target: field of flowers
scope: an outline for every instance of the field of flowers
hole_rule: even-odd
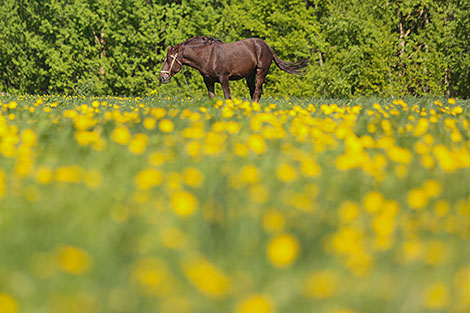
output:
[[[367,99],[347,101],[267,99],[260,104],[237,100],[227,102],[160,98],[98,98],[43,96],[5,96],[0,96],[0,313],[189,312],[278,313],[285,312],[353,313],[372,312],[470,312],[470,101],[450,99]]]

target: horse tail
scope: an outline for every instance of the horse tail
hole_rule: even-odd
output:
[[[303,69],[304,68],[308,66],[309,60],[310,59],[306,59],[295,62],[287,62],[283,61],[277,57],[275,53],[273,51],[273,57],[274,61],[279,68],[284,71],[293,74],[300,75],[304,75],[305,73]]]

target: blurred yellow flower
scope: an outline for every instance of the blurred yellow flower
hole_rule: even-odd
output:
[[[55,178],[58,182],[71,183],[77,183],[81,180],[83,171],[79,166],[75,165],[72,165],[68,166],[62,166],[56,169],[55,174]]]
[[[255,153],[257,154],[261,154],[265,153],[266,149],[266,145],[264,140],[262,136],[255,134],[251,134],[248,139],[247,142],[248,147]]]
[[[197,208],[199,204],[197,199],[192,193],[182,190],[174,192],[171,196],[171,203],[173,210],[177,215],[182,216],[188,216],[193,215]]]
[[[251,164],[247,164],[242,167],[239,174],[241,179],[243,182],[251,184],[256,183],[260,180],[260,172],[258,168],[255,165]]]
[[[230,280],[224,272],[220,270],[217,266],[201,256],[194,257],[183,260],[182,266],[183,272],[188,280],[203,294],[209,297],[219,298],[225,296],[228,292],[230,288]]]
[[[379,211],[382,207],[384,203],[385,199],[381,193],[376,191],[370,191],[365,195],[363,199],[363,203],[365,208],[368,212],[373,213]]]
[[[427,309],[436,309],[440,310],[444,309],[448,307],[451,301],[451,295],[448,287],[446,283],[440,282],[436,282],[427,287],[424,293],[423,301],[424,305]]]
[[[188,167],[183,170],[183,179],[185,183],[189,186],[194,187],[200,187],[204,182],[204,175],[199,169],[191,167]]]
[[[92,265],[92,259],[90,255],[84,250],[80,248],[73,246],[62,246],[57,250],[59,263],[62,270],[70,274],[75,275],[81,275],[87,272],[91,269]]]
[[[169,133],[173,131],[174,129],[174,125],[172,121],[168,119],[162,119],[159,124],[159,128],[162,132],[167,133]]]
[[[441,185],[438,181],[434,180],[426,180],[423,184],[422,188],[427,197],[434,198],[440,195],[442,190],[442,186]]]
[[[408,194],[407,200],[410,207],[414,209],[423,209],[428,203],[428,199],[426,193],[421,189],[412,189]]]
[[[289,267],[297,258],[299,253],[300,247],[299,243],[296,237],[292,235],[288,234],[280,234],[269,241],[267,248],[267,256],[270,263],[276,267],[282,268]]]
[[[422,257],[423,251],[423,244],[418,240],[414,239],[410,239],[403,242],[401,246],[401,254],[399,257],[399,262],[402,263],[407,264],[416,261]]]
[[[155,128],[156,127],[156,123],[155,119],[154,119],[150,117],[146,117],[143,122],[144,128],[148,129],[146,130],[151,130]]]
[[[286,163],[281,163],[283,164],[280,164],[277,170],[277,175],[280,180],[284,182],[290,182],[294,181],[297,177],[297,174],[295,169],[290,165]]]
[[[302,286],[302,292],[305,296],[309,298],[322,299],[330,298],[336,295],[338,291],[340,284],[340,280],[338,275],[335,271],[329,270],[323,270],[314,272],[308,275]]]
[[[246,297],[239,301],[235,309],[235,313],[270,313],[274,312],[274,305],[272,299],[268,295],[262,294],[253,294]]]
[[[350,201],[347,201],[343,202],[338,210],[338,213],[341,221],[345,223],[349,223],[355,220],[358,216],[360,212],[360,208],[359,205],[354,202]]]
[[[12,102],[8,103],[7,108],[10,109],[16,109],[18,104],[17,103],[16,101],[10,101]]]
[[[0,292],[0,313],[18,313],[19,311],[19,307],[15,299],[10,295],[6,293]]]
[[[135,183],[138,189],[143,190],[147,190],[155,186],[157,186],[161,184],[163,179],[162,174],[159,170],[151,168],[147,168],[142,170],[136,175],[135,179]]]
[[[112,131],[111,135],[111,139],[116,142],[122,145],[126,145],[129,141],[131,139],[131,135],[127,127],[125,126],[119,126]]]
[[[37,138],[37,137],[33,130],[29,129],[27,129],[22,131],[20,136],[23,143],[24,144],[28,146],[32,146],[36,144]]]
[[[129,151],[130,151],[135,154],[139,155],[144,153],[146,149],[149,140],[147,135],[142,133],[137,133],[139,134],[134,135],[130,141],[128,147]]]
[[[304,175],[311,177],[316,177],[321,174],[321,169],[318,165],[314,160],[309,158],[306,158],[301,161],[301,170]]]

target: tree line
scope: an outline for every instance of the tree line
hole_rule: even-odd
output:
[[[174,45],[196,35],[207,35],[228,42],[256,36],[266,41],[281,59],[288,61],[309,58],[310,64],[305,76],[299,77],[283,73],[273,66],[265,86],[265,95],[286,95],[304,97],[344,98],[362,96],[418,96],[433,95],[470,98],[470,0],[312,0],[308,1],[296,0],[187,0],[177,1],[143,0],[1,0],[0,23],[0,92],[38,94],[141,95],[153,92],[169,95],[187,93],[181,74],[176,75],[172,84],[158,87],[158,78],[168,45]],[[206,92],[201,78],[195,70],[187,69],[186,76],[194,94],[202,95]],[[241,82],[232,87],[234,96],[245,96],[247,87]]]

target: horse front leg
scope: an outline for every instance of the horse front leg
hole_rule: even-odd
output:
[[[211,98],[215,97],[215,90],[214,86],[215,84],[214,80],[211,79],[207,77],[204,77],[204,82],[208,91],[208,95],[210,99]]]
[[[219,80],[222,86],[222,87],[224,94],[225,99],[231,99],[231,95],[229,85],[229,81],[228,77],[224,77]]]

